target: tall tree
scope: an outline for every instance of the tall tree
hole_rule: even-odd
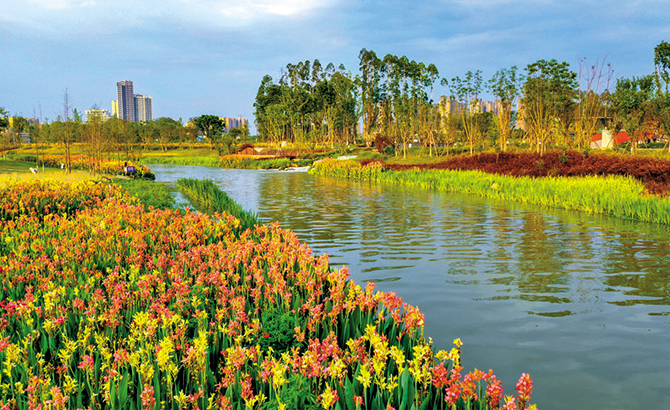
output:
[[[535,140],[537,152],[542,153],[546,150],[547,143],[559,136],[565,137],[571,124],[577,90],[577,74],[571,70],[567,62],[558,63],[555,59],[549,61],[541,60],[526,66],[527,74],[524,85],[524,96],[521,101],[523,122],[530,137]]]
[[[664,148],[670,150],[670,116],[670,43],[663,41],[654,48],[654,61],[657,85],[657,93],[654,99],[654,110],[661,129],[667,140]]]
[[[203,135],[203,136],[209,140],[213,149],[217,149],[220,156],[224,153],[228,153],[227,151],[230,147],[224,140],[223,135],[226,125],[224,120],[214,115],[206,115],[206,114],[192,119],[195,125]]]
[[[615,92],[610,97],[613,108],[622,126],[628,133],[630,137],[632,150],[636,150],[647,116],[652,111],[652,99],[655,89],[656,82],[653,74],[641,77],[622,78],[617,81]]]
[[[451,90],[458,102],[458,112],[462,120],[462,124],[465,136],[468,141],[470,148],[470,155],[473,155],[473,151],[474,143],[480,138],[480,131],[475,116],[480,110],[478,97],[482,90],[482,76],[481,71],[477,70],[476,72],[468,71],[465,75],[463,79],[457,76],[451,80]]]
[[[591,142],[591,136],[597,132],[605,113],[606,109],[603,93],[609,92],[610,81],[613,79],[613,70],[610,64],[605,62],[605,59],[601,60],[596,60],[595,64],[588,64],[585,58],[579,61],[579,80],[580,88],[577,93],[578,98],[575,108],[575,115],[573,124],[574,140],[578,147],[588,147]]]
[[[497,107],[496,114],[494,118],[499,137],[499,146],[501,151],[506,151],[513,130],[512,117],[512,111],[520,95],[523,82],[523,76],[517,73],[517,66],[512,66],[511,68],[498,70],[494,76],[489,81],[488,88],[497,99],[496,103]]]
[[[359,85],[361,92],[361,98],[363,122],[363,136],[368,146],[373,142],[379,114],[381,95],[380,83],[381,79],[381,70],[382,62],[372,50],[369,51],[364,48],[359,52],[359,69],[361,73],[359,81]]]
[[[9,127],[9,114],[7,110],[3,107],[0,106],[0,132],[2,132],[7,128]]]

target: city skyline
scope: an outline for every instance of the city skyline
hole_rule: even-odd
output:
[[[588,65],[605,59],[614,67],[616,77],[640,76],[653,72],[653,49],[661,40],[670,40],[670,29],[663,17],[670,14],[670,5],[662,1],[610,2],[606,7],[591,1],[512,0],[446,0],[435,2],[419,1],[410,5],[396,1],[351,3],[339,0],[311,1],[280,0],[220,1],[204,0],[155,2],[148,0],[140,5],[124,0],[104,2],[78,0],[18,0],[0,5],[0,51],[7,59],[0,69],[0,77],[8,79],[0,90],[0,105],[17,115],[55,119],[62,110],[63,93],[66,88],[78,111],[108,101],[108,84],[123,78],[132,78],[161,103],[154,116],[186,119],[205,114],[236,116],[253,119],[253,103],[262,78],[268,74],[277,80],[286,64],[318,59],[323,63],[344,64],[347,71],[358,74],[358,53],[363,47],[380,55],[392,54],[438,66],[440,77],[450,79],[471,70],[483,70],[484,80],[492,77],[495,71],[515,65],[521,68],[540,59],[567,61],[576,72],[579,60],[586,57]],[[127,9],[134,10],[130,15],[118,11]],[[434,99],[446,92],[439,88]]]

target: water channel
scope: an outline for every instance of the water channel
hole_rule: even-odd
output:
[[[407,302],[420,307],[426,316],[425,332],[439,349],[450,349],[455,338],[462,338],[464,370],[493,368],[509,395],[522,371],[530,374],[534,381],[533,400],[541,410],[576,409],[670,409],[670,237],[667,227],[475,197],[402,186],[372,184],[315,176],[302,172],[235,170],[201,167],[153,165],[158,181],[172,183],[181,177],[211,179],[245,208],[257,212],[265,222],[275,221],[298,234],[317,254],[328,253],[333,267],[347,266],[356,283],[374,282],[379,290],[396,292]]]

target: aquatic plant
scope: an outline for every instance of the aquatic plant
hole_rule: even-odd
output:
[[[646,194],[644,185],[633,177],[623,176],[544,177],[512,176],[486,173],[481,171],[466,171],[412,168],[400,171],[386,170],[380,162],[374,162],[363,166],[354,161],[323,160],[314,164],[309,171],[315,174],[364,180],[422,186],[426,188],[468,193],[494,198],[537,204],[550,207],[576,210],[654,223],[670,224],[670,199]]]
[[[244,230],[260,224],[260,218],[253,212],[244,210],[239,204],[230,197],[210,180],[202,180],[187,178],[182,178],[177,181],[177,186],[184,196],[200,211],[211,214],[218,213],[227,213],[240,220],[241,229]]]

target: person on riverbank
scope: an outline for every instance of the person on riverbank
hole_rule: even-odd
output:
[[[130,167],[126,161],[124,164],[124,172],[126,176],[133,177],[135,176],[136,168],[130,164]]]

